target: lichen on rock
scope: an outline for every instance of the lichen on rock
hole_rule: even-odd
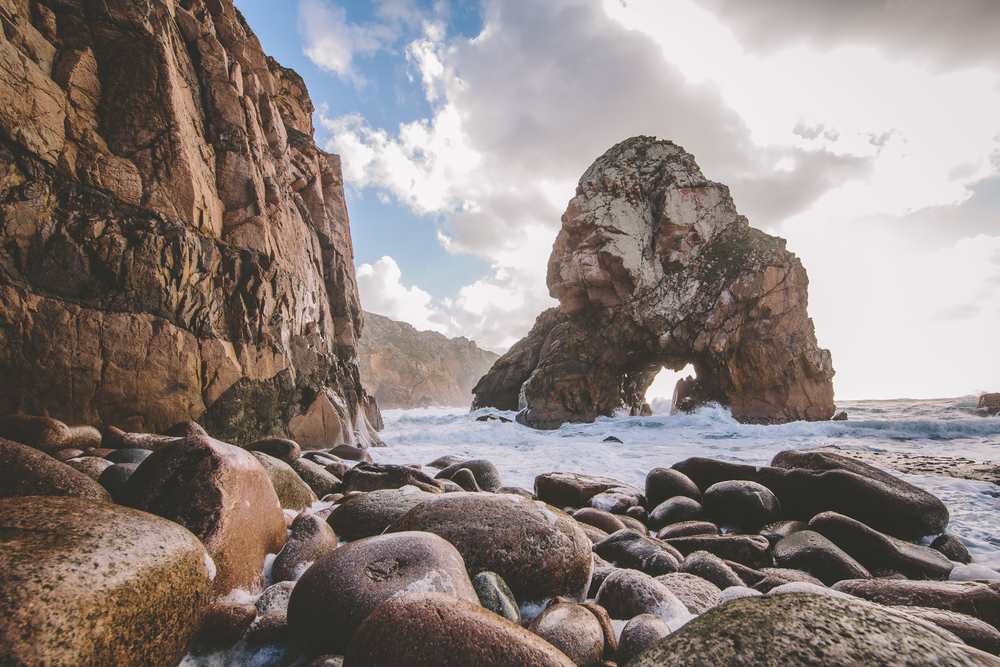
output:
[[[738,421],[757,423],[829,419],[834,414],[831,353],[818,347],[813,326],[806,312],[808,279],[799,259],[785,249],[785,241],[750,227],[746,218],[738,214],[727,186],[706,180],[691,155],[673,143],[639,135],[612,147],[585,172],[566,211],[548,263],[547,285],[561,306],[541,313],[532,331],[502,357],[474,389],[474,406],[520,410],[518,421],[537,428],[555,428],[567,421],[589,421],[624,410],[635,416],[643,413],[645,392],[662,367],[679,370],[692,363],[698,378],[679,385],[673,406],[689,409],[713,401],[729,408]]]

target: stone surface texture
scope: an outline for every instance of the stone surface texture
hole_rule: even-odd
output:
[[[746,218],[738,214],[726,186],[706,180],[691,155],[673,143],[639,135],[612,147],[585,172],[567,209],[549,260],[547,285],[560,307],[542,312],[530,334],[512,347],[474,388],[474,406],[519,410],[519,421],[535,428],[555,428],[567,421],[588,421],[623,409],[641,415],[645,392],[662,366],[677,371],[692,363],[698,378],[675,391],[674,405],[689,409],[710,400],[729,407],[734,417],[744,422],[779,423],[797,420],[827,420],[834,415],[831,354],[817,346],[813,325],[806,312],[808,278],[799,260],[785,249],[785,242],[750,227]]]
[[[312,140],[312,105],[300,76],[269,58],[230,0],[31,2],[27,0],[0,0],[0,248],[0,374],[20,379],[0,386],[0,414],[21,413],[53,417],[70,424],[113,425],[132,431],[158,432],[178,422],[197,419],[215,437],[242,444],[267,435],[291,437],[306,449],[373,440],[377,409],[362,389],[357,363],[357,339],[364,322],[357,292],[339,157],[319,151]]]
[[[407,409],[435,406],[469,407],[473,399],[472,388],[491,367],[500,355],[480,348],[473,341],[464,337],[448,338],[434,331],[418,331],[409,324],[395,321],[383,316],[364,312],[365,329],[358,343],[361,379],[364,385],[376,398],[382,409]]]
[[[162,665],[169,667],[179,664],[200,626],[211,596],[214,567],[199,539],[179,525],[150,514],[94,500],[71,497],[20,497],[0,499],[0,664],[13,666],[28,665]]]

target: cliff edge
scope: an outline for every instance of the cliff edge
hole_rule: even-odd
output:
[[[309,448],[373,442],[379,412],[362,387],[357,364],[357,340],[363,324],[339,159],[313,144],[312,106],[301,77],[265,56],[259,42],[230,0],[87,0],[76,2],[0,0],[0,306],[0,414],[21,413],[50,416],[68,423],[157,432],[183,420],[198,420],[214,436],[237,443],[281,433]]]

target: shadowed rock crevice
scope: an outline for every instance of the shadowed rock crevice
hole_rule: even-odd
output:
[[[636,136],[612,148],[587,170],[568,206],[548,264],[547,286],[560,305],[541,314],[528,336],[513,346],[476,385],[473,408],[488,407],[520,411],[518,421],[537,428],[555,428],[567,421],[589,421],[624,410],[635,416],[644,413],[644,394],[662,366],[678,371],[691,363],[698,379],[679,383],[674,404],[687,410],[712,401],[728,407],[737,420],[754,423],[779,423],[796,420],[826,420],[833,415],[832,361],[829,352],[817,346],[813,325],[806,312],[808,278],[799,260],[785,249],[785,241],[750,227],[746,218],[738,214],[726,186],[706,180],[691,155],[671,142]]]

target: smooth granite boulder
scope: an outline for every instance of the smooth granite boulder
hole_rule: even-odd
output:
[[[781,519],[781,507],[776,497],[768,488],[755,482],[743,480],[730,480],[714,484],[705,491],[703,498],[703,505],[707,514],[713,521],[721,526],[736,528],[745,532],[756,532],[766,525]]]
[[[480,607],[478,598],[467,573],[464,561],[456,548],[437,535],[424,532],[400,532],[357,540],[332,551],[319,559],[300,578],[292,591],[287,610],[288,623],[295,643],[309,656],[345,652],[355,632],[369,614],[386,601],[410,591],[435,591],[459,598]]]
[[[647,613],[652,614],[664,621],[672,628],[679,627],[692,616],[684,604],[672,591],[654,578],[637,570],[625,569],[616,569],[606,577],[596,596],[595,602],[606,609],[611,618],[621,620],[628,620],[640,614]]]
[[[645,493],[649,507],[655,507],[667,499],[677,496],[686,496],[700,502],[702,498],[701,492],[693,480],[682,473],[671,468],[658,467],[651,470],[647,473],[645,484]]]
[[[704,613],[717,605],[722,592],[721,588],[708,580],[699,576],[684,572],[677,572],[657,576],[656,580],[668,588],[687,608],[690,613],[698,615]]]
[[[0,438],[10,440],[33,448],[48,454],[52,454],[73,444],[73,434],[70,428],[64,423],[58,420],[47,417],[19,414],[12,414],[0,417]]]
[[[573,473],[553,472],[540,475],[535,478],[534,487],[535,495],[539,500],[557,507],[564,507],[569,506],[577,508],[585,506],[592,497],[612,489],[621,488],[628,489],[637,496],[641,496],[642,492],[633,487],[613,478]]]
[[[412,508],[435,496],[434,494],[423,491],[413,486],[405,486],[399,489],[385,489],[351,495],[341,500],[328,515],[327,521],[341,539],[349,541],[382,534],[388,526]]]
[[[509,667],[516,665],[535,667],[576,667],[568,657],[543,639],[523,628],[474,604],[442,593],[426,592],[412,592],[396,597],[382,605],[367,617],[354,636],[344,658],[343,667],[485,667]]]
[[[630,619],[622,630],[617,649],[617,660],[619,665],[626,665],[636,656],[643,652],[654,643],[671,633],[671,628],[661,619],[651,614],[641,614]]]
[[[822,535],[810,530],[806,530],[793,533],[776,544],[774,548],[774,556],[777,565],[782,568],[798,569],[810,573],[828,586],[845,579],[866,579],[871,577],[870,573],[857,561]]]
[[[837,583],[833,588],[879,604],[891,606],[913,606],[934,608],[966,614],[979,619],[1000,630],[1000,582],[964,581],[918,581],[878,579],[874,580],[846,580]]]
[[[101,485],[87,475],[35,448],[0,438],[0,498],[19,496],[73,496],[111,502],[111,496]]]
[[[605,651],[604,633],[600,622],[591,611],[582,605],[570,603],[557,603],[549,606],[531,622],[529,630],[554,646],[566,655],[579,667],[596,667],[600,665]]]
[[[452,479],[457,472],[462,469],[467,469],[472,473],[479,488],[483,491],[494,493],[503,486],[499,472],[492,462],[484,459],[474,459],[454,463],[441,470],[434,478],[439,479]]]
[[[242,449],[204,436],[193,436],[161,448],[145,459],[130,477],[122,493],[124,504],[171,520],[187,528],[202,541],[218,568],[214,591],[220,597],[237,588],[256,590],[263,585],[263,566],[266,555],[280,552],[286,541],[285,517],[266,472],[254,456]]]
[[[271,574],[271,579],[274,583],[297,579],[307,567],[329,552],[337,548],[338,544],[337,536],[332,528],[324,521],[315,515],[304,512],[297,516],[291,525],[287,541],[273,562]]]
[[[778,596],[751,597],[732,600],[694,619],[682,628],[654,644],[630,663],[628,667],[729,667],[733,665],[753,665],[757,667],[771,667],[883,665],[895,667],[982,666],[955,644],[916,621],[911,624],[903,616],[867,603],[802,593],[792,593]]]
[[[282,508],[300,512],[308,508],[319,499],[306,483],[290,465],[281,460],[259,451],[251,451],[250,454],[260,463],[271,482]]]
[[[501,577],[493,572],[484,571],[472,577],[472,584],[482,606],[496,614],[505,618],[516,624],[520,625],[522,620],[518,604],[510,589]]]
[[[471,576],[483,571],[496,572],[504,579],[520,604],[543,601],[560,595],[572,601],[583,601],[589,587],[592,569],[591,543],[578,523],[565,513],[540,501],[530,501],[519,496],[503,494],[449,493],[432,498],[408,511],[387,528],[386,534],[404,531],[426,531],[434,533],[453,543],[463,557]]]
[[[707,535],[672,538],[664,541],[676,549],[685,556],[696,551],[706,551],[716,555],[723,559],[733,561],[754,568],[771,566],[773,561],[768,540],[758,535],[727,535]]]
[[[212,593],[215,567],[201,542],[185,528],[154,515],[107,503],[76,497],[19,497],[0,499],[0,665],[113,665],[120,667],[159,665],[171,667],[179,663],[199,629]]]

